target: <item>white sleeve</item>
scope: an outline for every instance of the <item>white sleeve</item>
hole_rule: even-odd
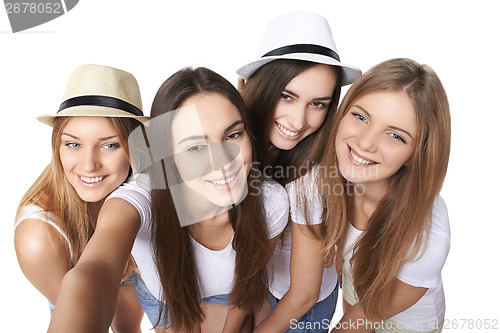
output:
[[[403,282],[416,287],[423,287],[430,288],[435,287],[441,282],[441,271],[444,265],[450,248],[450,232],[447,208],[443,199],[439,195],[434,202],[430,232],[427,243],[427,247],[420,250],[416,257],[412,260],[403,265],[398,274],[398,278]]]
[[[109,195],[106,200],[113,198],[120,198],[132,204],[137,210],[140,216],[142,226],[146,226],[150,224],[151,218],[151,197],[149,189],[149,185],[147,181],[145,181],[144,175],[134,175]]]
[[[323,205],[317,186],[316,181],[317,169],[314,170],[286,185],[286,189],[288,194],[290,205],[290,215],[293,222],[305,225],[308,223],[314,225],[322,223]]]
[[[285,228],[288,222],[289,206],[287,193],[283,187],[283,186],[272,180],[266,180],[261,182],[263,204],[264,204],[266,219],[268,227],[269,237],[270,239],[275,237],[281,233]]]

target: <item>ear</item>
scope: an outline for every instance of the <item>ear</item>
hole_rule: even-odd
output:
[[[244,90],[246,82],[245,81],[242,77],[239,77],[238,79],[237,90],[238,90],[240,94],[242,94]]]

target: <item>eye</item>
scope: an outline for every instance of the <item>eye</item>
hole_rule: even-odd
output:
[[[311,102],[311,105],[316,108],[320,109],[327,108],[328,105],[322,102],[314,101],[316,102]]]
[[[109,144],[104,144],[103,147],[105,149],[112,150],[120,148],[120,144],[116,143],[107,143]]]
[[[358,119],[359,120],[366,123],[367,121],[367,120],[363,115],[356,113],[352,112],[352,115]]]
[[[240,138],[244,135],[244,131],[237,131],[239,132],[234,132],[228,135],[225,139],[226,141],[231,140],[236,140]]]
[[[197,145],[193,145],[187,148],[187,151],[192,153],[196,153],[201,151],[207,147],[205,145],[195,144]]]
[[[64,145],[68,147],[71,149],[77,149],[81,147],[81,145],[77,143],[69,142]]]
[[[397,140],[402,142],[406,144],[406,140],[402,137],[395,133],[389,133],[390,136]]]
[[[285,93],[282,93],[280,98],[285,101],[288,101],[292,100],[292,97],[289,95]]]

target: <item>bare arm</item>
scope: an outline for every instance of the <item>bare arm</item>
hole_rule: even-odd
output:
[[[382,318],[374,319],[368,319],[361,307],[359,303],[352,306],[348,306],[341,320],[332,331],[333,332],[344,333],[342,332],[371,333],[375,324],[390,318],[399,313],[409,308],[414,304],[427,292],[428,288],[416,287],[406,284],[398,279],[394,290],[387,305],[383,312]]]
[[[114,198],[107,201],[101,209],[95,232],[85,249],[77,265],[64,277],[48,332],[107,332],[113,317],[120,281],[135,238],[140,226],[140,217],[134,206],[122,199]]]
[[[316,239],[309,231],[308,226],[292,223],[292,245],[290,266],[291,282],[289,291],[285,294],[269,317],[260,324],[254,332],[258,333],[269,332],[283,332],[290,328],[290,323],[292,319],[300,319],[311,307],[315,305],[319,297],[324,267],[323,250],[324,244],[323,240]],[[320,224],[312,226],[319,233]]]

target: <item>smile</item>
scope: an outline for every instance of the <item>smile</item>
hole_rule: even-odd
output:
[[[237,172],[232,175],[232,176],[225,179],[219,180],[207,180],[211,183],[217,185],[223,185],[227,184],[231,182],[236,178],[237,174]]]
[[[297,137],[303,131],[299,131],[295,132],[291,131],[279,123],[275,121],[276,127],[280,133],[286,136],[291,137]]]
[[[378,164],[377,162],[370,160],[366,159],[358,154],[349,146],[350,154],[354,162],[358,164],[365,165],[369,165]]]
[[[105,177],[103,176],[89,178],[89,177],[80,176],[81,181],[88,184],[93,184],[101,182]]]

